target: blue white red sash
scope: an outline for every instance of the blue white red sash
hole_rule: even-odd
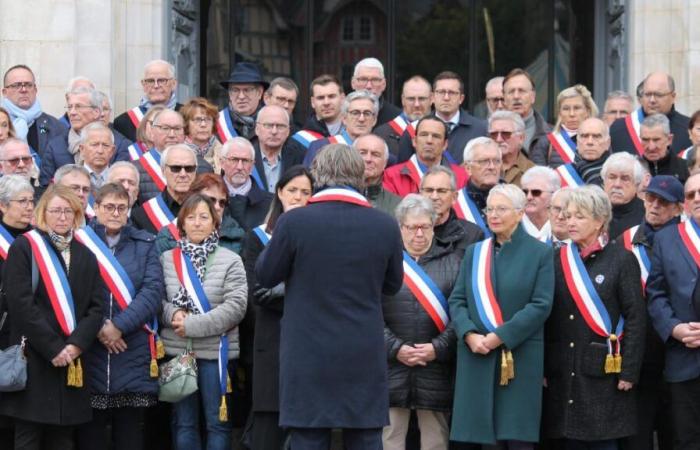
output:
[[[192,301],[200,314],[206,314],[212,309],[205,292],[201,281],[189,257],[177,246],[172,253],[175,270],[179,281],[181,285],[185,290],[188,296]],[[228,358],[228,338],[225,332],[220,337],[218,361],[222,407],[220,407],[220,421],[226,421],[225,416],[222,420],[222,409],[226,412],[225,396],[227,392],[228,382],[227,364]]]
[[[160,165],[161,159],[161,155],[155,148],[143,154],[138,160],[144,169],[156,185],[161,192],[166,188],[166,180]]]
[[[233,138],[239,136],[235,129],[231,118],[230,107],[226,107],[219,112],[216,126],[217,132],[218,137],[222,144]]]
[[[403,253],[403,262],[404,274],[403,281],[420,304],[431,318],[440,332],[444,331],[449,322],[449,308],[447,300],[441,291],[430,277],[405,250]]]
[[[95,200],[93,194],[92,196],[92,193],[88,195],[88,199],[87,204],[85,210],[85,214],[88,218],[92,218],[96,216],[96,214],[94,208],[94,204]]]
[[[644,292],[651,265],[647,251],[644,245],[637,244],[633,244],[633,238],[641,226],[637,225],[628,229],[623,232],[623,243],[625,248],[629,251],[633,253],[637,260],[640,267],[642,287],[643,287]]]
[[[1,223],[0,225],[0,257],[2,260],[6,260],[9,249],[11,245],[14,241],[14,238]]]
[[[352,145],[353,141],[350,137],[346,130],[343,130],[340,134],[329,137],[328,140],[330,144],[344,144],[350,146]]]
[[[371,207],[371,205],[363,195],[352,189],[343,187],[336,187],[325,189],[315,194],[310,198],[308,203],[315,203],[335,201],[345,202],[367,207]]]
[[[144,111],[139,107],[135,107],[128,111],[127,114],[135,128],[139,127],[140,123],[143,119],[144,115]]]
[[[422,180],[428,170],[427,166],[419,161],[416,154],[413,154],[406,163],[406,167],[414,181],[419,187]]]
[[[692,145],[678,153],[678,157],[682,159],[686,160],[689,158],[691,150],[695,147]]]
[[[460,218],[478,225],[482,230],[485,237],[490,237],[492,234],[475,203],[472,201],[467,192],[467,186],[458,191],[457,199],[453,205],[456,215]]]
[[[143,203],[143,207],[144,211],[158,233],[163,227],[168,227],[172,235],[177,240],[181,239],[176,224],[176,219],[175,217],[166,204],[161,194]]]
[[[642,108],[640,107],[625,117],[625,123],[627,130],[629,136],[632,141],[636,151],[639,155],[643,155],[644,149],[640,137],[640,128],[641,124],[644,119],[644,113]]]
[[[408,121],[405,115],[404,116],[403,112],[387,123],[393,129],[396,134],[401,136],[406,130],[411,138],[415,137],[415,122]]]
[[[253,229],[253,231],[263,245],[264,246],[266,246],[271,238],[271,234],[267,233],[265,230],[267,226],[268,225],[264,223],[264,224],[258,226]]]
[[[688,251],[696,263],[699,269],[700,267],[700,228],[693,218],[688,218],[687,220],[678,224],[678,229],[680,236]]]
[[[302,130],[295,133],[292,137],[293,139],[303,145],[307,150],[311,143],[317,140],[325,138],[323,134],[314,131],[308,130]]]
[[[75,329],[77,324],[74,303],[70,287],[66,273],[59,260],[59,257],[37,230],[31,230],[23,235],[28,239],[31,246],[33,255],[45,286],[54,313],[64,335],[69,336]]]
[[[493,332],[504,323],[503,318],[499,303],[496,297],[492,277],[493,238],[488,238],[476,243],[472,259],[471,285],[478,314],[481,321],[489,332]]]
[[[261,190],[266,191],[268,191],[268,189],[263,182],[261,177],[255,165],[254,164],[251,172],[251,176]]]
[[[562,187],[569,187],[573,188],[585,185],[585,183],[576,170],[573,164],[563,164],[555,169],[560,178]]]
[[[130,160],[133,161],[139,160],[142,156],[143,152],[140,145],[138,143],[134,143],[130,145],[129,145],[128,149]]]
[[[602,300],[597,292],[581,258],[576,244],[572,242],[560,248],[560,258],[565,279],[568,289],[580,313],[591,330],[600,336],[606,338],[609,351],[608,356],[611,360],[614,352],[616,358],[620,358],[620,342],[624,329],[624,319],[621,315],[614,331],[610,316]],[[619,368],[608,368],[608,360],[606,359],[605,373],[619,373]]]
[[[547,134],[547,137],[552,147],[559,155],[566,165],[574,162],[576,157],[577,147],[575,143],[564,129],[560,127],[560,131],[554,131]]]

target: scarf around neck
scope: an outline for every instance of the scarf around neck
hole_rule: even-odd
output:
[[[164,106],[169,109],[175,110],[177,102],[176,97],[176,93],[175,88],[170,97]],[[140,100],[139,105],[140,107],[145,108],[147,112],[151,107],[156,106],[149,101],[147,97],[143,96]]]
[[[17,138],[21,139],[26,141],[29,128],[32,126],[35,121],[42,113],[41,105],[38,98],[29,109],[23,109],[15,105],[8,99],[4,98],[0,104],[10,113],[11,118],[16,134]]]
[[[178,246],[186,256],[190,258],[199,279],[203,281],[206,269],[206,263],[209,256],[217,249],[219,241],[219,232],[215,230],[212,234],[199,244],[195,244],[191,242],[185,237],[177,242]],[[172,302],[175,306],[191,312],[194,314],[202,314],[195,305],[193,300],[187,293],[184,287],[181,285]]]

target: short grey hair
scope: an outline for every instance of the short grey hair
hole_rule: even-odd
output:
[[[117,161],[110,166],[110,170],[107,175],[107,180],[110,181],[111,179],[111,175],[114,170],[112,169],[117,169],[123,167],[128,168],[133,171],[136,176],[136,184],[139,185],[140,181],[140,175],[138,170],[136,166],[132,163],[128,161]]]
[[[89,133],[92,131],[105,131],[109,132],[110,140],[113,146],[115,142],[114,135],[111,129],[105,125],[100,121],[96,121],[90,123],[81,129],[80,135],[80,144],[85,143],[88,138]]]
[[[606,104],[609,100],[618,99],[622,99],[628,101],[632,104],[634,104],[634,100],[632,96],[627,92],[622,90],[613,90],[607,94],[606,101],[605,100]]]
[[[443,174],[447,175],[449,179],[450,183],[450,187],[453,191],[457,191],[457,182],[456,177],[454,173],[450,168],[440,165],[433,165],[425,174],[421,180],[420,184],[420,188],[422,188],[424,184],[427,177],[432,175]]]
[[[85,167],[75,164],[67,164],[60,167],[55,173],[53,179],[55,184],[61,184],[63,177],[69,174],[74,173],[78,173],[90,180],[90,176],[89,172]]]
[[[187,144],[182,143],[180,144],[176,144],[166,147],[163,151],[161,155],[160,164],[161,170],[164,171],[167,165],[168,157],[170,151],[175,150],[181,150],[186,151],[191,154],[194,160],[195,166],[198,166],[197,155],[193,149]]]
[[[524,172],[521,179],[521,186],[533,181],[541,179],[545,179],[548,183],[550,191],[553,192],[561,188],[561,180],[557,172],[549,167],[543,166],[534,166]]]
[[[399,224],[403,224],[408,216],[428,216],[430,219],[432,224],[434,224],[437,218],[437,214],[435,211],[431,200],[418,194],[412,193],[402,199],[395,209],[395,216]]]
[[[233,147],[245,148],[249,150],[251,154],[251,158],[254,162],[256,158],[255,148],[249,140],[241,136],[237,136],[230,139],[225,143],[223,145],[220,151],[220,157],[227,157],[229,153]]]
[[[492,113],[488,120],[488,126],[490,130],[493,122],[493,121],[504,120],[508,120],[513,123],[515,128],[515,132],[521,133],[525,131],[525,124],[520,114],[511,111],[503,110],[499,110]]]
[[[645,117],[640,126],[641,127],[650,128],[661,127],[665,135],[669,135],[671,133],[669,120],[666,115],[657,113],[656,114],[652,114]]]
[[[93,108],[98,109],[101,114],[102,110],[102,104],[101,99],[96,90],[80,87],[70,91],[70,92],[66,94],[66,100],[69,96],[76,95],[88,94],[88,99],[89,105]]]
[[[144,65],[144,75],[147,70],[152,66],[157,64],[164,65],[166,66],[168,71],[171,78],[175,78],[175,69],[174,65],[167,61],[160,59],[156,59],[148,62]]]
[[[502,195],[509,199],[513,206],[517,210],[524,210],[527,202],[527,199],[523,191],[517,186],[513,184],[498,184],[490,189],[487,199],[487,205],[490,199],[495,195]]]
[[[274,87],[278,86],[286,90],[294,90],[298,97],[299,93],[299,88],[295,82],[291,78],[285,77],[275,77],[270,83],[267,92],[270,93]]]
[[[498,151],[499,158],[503,157],[499,146],[497,142],[492,139],[488,137],[476,137],[478,138],[471,139],[465,146],[463,153],[463,161],[468,162],[472,161],[473,155],[477,147],[485,146],[489,145],[493,145]]]
[[[587,185],[571,189],[565,202],[564,208],[568,208],[570,204],[574,206],[579,210],[589,214],[594,220],[603,220],[603,230],[606,231],[612,218],[612,205],[606,193],[598,185]]]
[[[352,144],[353,149],[357,149],[358,141],[361,141],[360,140],[368,137],[372,137],[381,141],[384,149],[384,158],[388,161],[390,154],[390,152],[387,144],[385,140],[379,136],[373,133],[369,133],[369,134],[358,137]]]
[[[344,117],[346,115],[349,109],[351,102],[358,100],[365,99],[372,101],[373,105],[372,110],[376,118],[379,111],[379,101],[377,96],[367,90],[357,90],[359,91],[354,91],[346,96],[341,106],[341,112]]]
[[[497,85],[502,88],[503,80],[504,80],[504,76],[497,76],[495,77],[494,77],[489,80],[488,81],[485,86],[485,91],[487,90],[494,85]]]
[[[30,181],[23,176],[12,174],[0,177],[0,204],[5,205],[9,205],[10,201],[17,195],[24,192],[30,192],[34,195],[34,189]]]
[[[100,100],[101,105],[106,100],[110,108],[113,108],[113,102],[111,96],[103,91],[97,91],[98,96]]]
[[[352,150],[351,147],[344,144],[331,144],[323,147],[315,157],[311,166],[311,170],[315,181],[316,187],[350,186],[362,191],[364,187],[364,174],[365,166],[362,158],[357,151]]]
[[[371,68],[379,70],[381,77],[385,77],[383,64],[376,58],[372,57],[368,57],[361,60],[355,65],[353,73],[353,77],[356,77],[361,67]]]
[[[556,197],[562,197],[562,204],[566,204],[566,202],[570,193],[574,188],[568,186],[557,189],[552,195],[551,199],[552,203]]]
[[[66,86],[65,93],[67,94],[75,89],[75,84],[82,81],[88,83],[91,87],[91,89],[96,90],[97,88],[94,82],[86,76],[79,75],[74,77],[69,80]]]
[[[641,164],[637,158],[629,153],[622,151],[624,152],[617,152],[610,155],[603,165],[601,171],[601,177],[605,180],[609,171],[613,170],[631,172],[634,179],[635,185],[639,186],[642,181],[644,173],[644,170]]]
[[[23,145],[31,156],[31,150],[27,142],[18,138],[13,137],[9,137],[8,139],[3,142],[0,146],[0,159],[4,159],[5,154],[5,150],[8,145],[13,144]]]
[[[152,125],[155,126],[159,124],[159,121],[162,115],[165,114],[169,113],[173,113],[180,117],[181,120],[184,126],[185,122],[184,117],[177,111],[173,109],[167,108],[163,108],[162,110],[158,111],[153,115],[152,120]]]

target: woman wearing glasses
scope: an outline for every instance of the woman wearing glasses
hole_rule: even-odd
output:
[[[106,288],[102,292],[103,325],[98,335],[99,343],[95,343],[85,355],[85,369],[90,380],[91,402],[94,420],[80,427],[77,437],[81,450],[108,448],[112,441],[114,450],[141,450],[143,443],[143,420],[145,408],[155,405],[157,401],[157,348],[152,323],[160,308],[163,291],[163,277],[152,235],[126,224],[129,201],[128,193],[120,184],[108,183],[98,190],[95,196],[95,219],[86,228],[76,232],[76,237],[92,251],[106,270],[100,271]]]
[[[201,97],[193,97],[181,108],[180,112],[183,116],[185,124],[185,143],[191,146],[199,156],[203,157],[214,169],[214,173],[221,174],[221,168],[219,164],[219,158],[222,145],[216,137],[216,121],[218,117],[218,112],[217,107],[206,99]]]
[[[3,285],[8,301],[11,343],[19,343],[26,337],[27,378],[26,389],[1,395],[0,414],[15,418],[15,448],[41,448],[41,442],[50,443],[52,448],[73,448],[73,427],[90,421],[92,413],[81,354],[92,345],[102,321],[103,287],[96,259],[89,249],[75,238],[75,233],[83,224],[82,205],[77,196],[67,187],[52,184],[41,198],[35,210],[36,229],[17,237],[11,247],[3,271]]]
[[[520,224],[526,204],[526,196],[513,184],[501,184],[492,188],[487,198],[486,217],[493,237],[467,247],[456,285],[449,300],[451,318],[457,337],[457,369],[452,422],[451,439],[456,441],[496,445],[509,450],[531,450],[539,440],[544,354],[543,336],[544,324],[551,310],[554,286],[552,248],[527,234]]]

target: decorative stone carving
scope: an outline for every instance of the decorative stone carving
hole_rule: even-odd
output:
[[[167,41],[169,45],[168,50],[168,59],[174,62],[178,84],[177,98],[182,100],[199,94],[199,64],[200,60],[199,43],[199,11],[198,2],[191,0],[172,0],[170,11],[169,37]]]

